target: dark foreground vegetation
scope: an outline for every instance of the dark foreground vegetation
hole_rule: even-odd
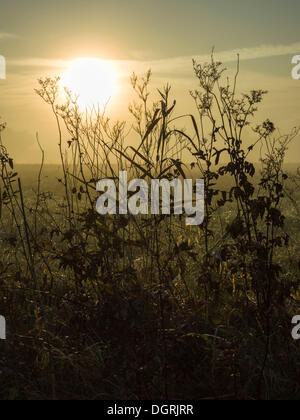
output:
[[[288,145],[298,133],[296,129],[286,136],[279,135],[271,121],[257,122],[255,114],[266,92],[260,90],[241,95],[237,93],[238,72],[231,85],[223,74],[222,65],[213,61],[207,65],[193,63],[199,89],[191,93],[195,101],[195,115],[177,116],[169,85],[157,93],[160,99],[151,101],[149,89],[150,73],[143,78],[131,77],[138,101],[129,108],[135,122],[130,134],[135,136],[135,144],[127,142],[128,127],[123,122],[113,123],[98,109],[83,115],[71,93],[66,92],[64,105],[58,101],[58,80],[41,80],[37,93],[49,106],[57,123],[61,168],[57,175],[58,191],[50,192],[44,187],[44,167],[42,163],[36,182],[29,188],[24,183],[5,147],[5,125],[1,126],[1,221],[0,314],[7,318],[8,338],[0,343],[0,399],[300,399],[300,355],[298,343],[291,338],[291,320],[299,309],[299,173],[285,169],[284,160]],[[189,177],[191,172],[205,180],[205,222],[199,227],[186,227],[184,216],[101,216],[96,213],[96,180],[109,177],[117,178],[120,169],[127,169],[138,179]],[[261,154],[260,165],[252,164],[257,149]]]

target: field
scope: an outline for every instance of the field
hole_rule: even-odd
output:
[[[258,122],[254,118],[266,92],[253,91],[242,96],[237,94],[235,83],[226,86],[221,65],[212,59],[211,64],[193,66],[199,81],[199,91],[194,92],[195,116],[176,117],[176,103],[171,100],[169,85],[160,91],[160,101],[153,103],[149,100],[151,73],[140,79],[133,74],[132,85],[138,101],[130,107],[138,146],[127,145],[125,123],[113,123],[97,110],[87,117],[68,93],[65,105],[57,104],[57,80],[41,80],[37,94],[47,103],[58,128],[59,165],[16,165],[5,146],[5,126],[1,131],[1,212],[0,313],[7,319],[8,339],[0,342],[0,399],[92,399],[96,400],[209,399],[271,400],[300,398],[300,356],[298,342],[292,339],[292,318],[299,314],[300,176],[297,165],[286,165],[285,156],[290,143],[299,134],[297,128],[285,136],[278,136],[272,121]],[[101,215],[96,212],[96,182],[103,178],[117,178],[120,169],[127,169],[134,177],[146,180],[197,177],[205,180],[205,220],[201,226],[185,226],[185,215]],[[253,162],[251,152],[263,146],[260,162]],[[251,144],[246,144],[243,134],[249,127],[253,129]]]

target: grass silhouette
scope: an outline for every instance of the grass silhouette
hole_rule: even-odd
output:
[[[256,111],[267,92],[259,90],[237,95],[239,68],[232,84],[224,77],[224,67],[212,57],[210,63],[193,65],[199,88],[191,93],[195,103],[195,115],[178,116],[169,85],[158,91],[159,101],[151,101],[151,72],[140,78],[133,74],[131,81],[138,100],[128,108],[135,121],[133,127],[137,145],[127,144],[125,121],[113,123],[97,107],[88,113],[82,112],[71,92],[65,91],[65,104],[58,104],[59,79],[40,80],[37,92],[48,105],[57,124],[61,166],[57,174],[57,186],[51,192],[45,182],[44,151],[41,147],[42,163],[34,182],[17,173],[12,159],[1,141],[1,220],[0,311],[7,319],[7,341],[0,341],[0,398],[6,399],[296,399],[300,397],[297,346],[291,337],[291,319],[297,313],[299,300],[299,174],[285,166],[285,154],[298,129],[285,136],[277,136],[274,124],[268,120],[260,124],[255,121]],[[186,228],[184,217],[170,215],[140,216],[101,216],[96,213],[96,182],[103,178],[117,178],[120,170],[126,170],[134,177],[147,180],[185,178],[192,174],[205,180],[205,220],[202,226]],[[259,165],[255,165],[250,156],[259,147],[264,151]],[[245,137],[251,127],[251,138],[247,147]],[[1,125],[1,134],[5,135],[5,125]]]

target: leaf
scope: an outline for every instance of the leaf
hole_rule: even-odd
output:
[[[193,115],[190,115],[190,116],[192,120],[193,125],[197,136],[198,141],[200,144],[200,138],[198,129],[196,121]]]
[[[201,150],[195,153],[193,153],[193,157],[194,156],[201,158],[199,159],[206,160],[206,157],[203,151]]]
[[[176,132],[180,134],[189,140],[189,141],[192,145],[197,152],[198,150],[198,148],[197,147],[191,138],[191,136],[190,138],[187,134],[180,130],[176,129],[174,129],[173,132],[175,132],[176,134]]]
[[[13,159],[9,158],[8,162],[11,169],[12,169],[13,171],[14,167]]]
[[[143,144],[148,137],[149,135],[161,119],[161,117],[157,118],[157,116],[160,111],[161,110],[157,109],[156,110],[154,114],[153,118],[150,124],[149,124],[145,134],[137,150],[138,151],[140,150]],[[133,160],[135,157],[134,155],[134,157]]]
[[[216,150],[218,149],[214,148],[215,152],[213,155],[214,156],[216,156],[215,165],[217,166],[219,163],[220,158],[221,154],[225,151],[227,151],[227,149],[225,148],[221,150]]]
[[[169,108],[169,111],[168,109],[165,115],[166,118],[171,112],[172,112],[176,105],[176,100],[174,100],[173,106]]]
[[[145,176],[150,176],[148,177],[153,178],[150,172],[144,169],[143,167],[138,164],[133,160],[121,151],[117,149],[114,149],[119,153],[131,163],[132,163],[132,165],[139,169],[143,172]]]
[[[160,173],[158,177],[159,179],[166,173],[171,169],[174,167],[174,163],[173,163],[170,165],[161,172]]]
[[[135,156],[137,155],[147,163],[148,165],[153,167],[153,164],[145,157],[138,151],[133,147],[131,146],[129,147],[135,152]]]
[[[171,160],[176,167],[177,169],[180,173],[183,178],[186,179],[186,176],[183,170],[182,169],[182,163],[179,161],[172,159]]]

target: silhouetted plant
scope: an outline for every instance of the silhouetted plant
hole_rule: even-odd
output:
[[[291,247],[285,222],[286,198],[296,201],[290,189],[298,183],[298,175],[289,176],[284,165],[287,148],[298,133],[298,128],[285,136],[277,136],[274,124],[269,119],[258,125],[254,117],[267,91],[256,90],[243,94],[238,93],[239,59],[235,77],[232,83],[225,77],[225,69],[212,55],[210,64],[192,63],[199,88],[191,92],[196,108],[196,114],[177,115],[171,87],[167,85],[153,94],[151,90],[151,71],[140,77],[134,74],[130,81],[138,99],[128,108],[134,120],[130,130],[125,122],[113,122],[98,107],[83,113],[74,95],[66,89],[61,101],[59,78],[40,80],[37,92],[51,109],[58,128],[58,144],[62,171],[57,177],[61,188],[56,196],[43,190],[44,151],[37,137],[42,156],[35,198],[28,194],[4,145],[0,141],[1,187],[0,196],[2,229],[7,228],[2,240],[3,260],[0,266],[0,313],[7,313],[13,333],[0,360],[0,370],[5,372],[5,385],[0,384],[0,396],[15,398],[41,398],[202,399],[254,399],[299,396],[299,381],[289,376],[293,365],[293,375],[299,376],[292,351],[296,350],[295,344],[288,339],[290,318],[298,303],[299,273],[292,278],[287,260],[281,257]],[[137,216],[129,215],[101,216],[96,213],[96,182],[102,178],[118,179],[119,170],[127,170],[131,176],[147,180],[185,178],[192,175],[205,180],[205,219],[202,226],[187,228],[182,217],[173,215]],[[24,369],[21,375],[15,368],[15,360],[23,353]],[[262,150],[259,168],[250,157],[257,149]],[[0,124],[0,136],[6,126]]]

